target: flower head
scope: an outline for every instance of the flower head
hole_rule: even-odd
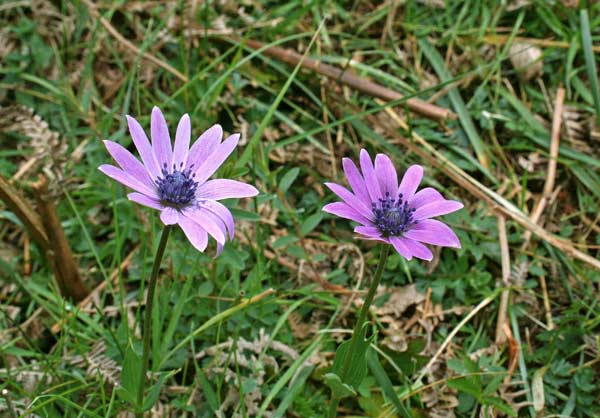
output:
[[[239,140],[239,134],[231,135],[221,143],[223,132],[221,126],[216,124],[203,133],[190,148],[191,125],[189,116],[185,114],[180,120],[177,128],[173,148],[165,119],[159,108],[154,106],[151,117],[151,144],[140,124],[134,118],[126,116],[131,136],[141,158],[141,162],[122,146],[112,141],[105,140],[104,144],[118,166],[105,164],[100,166],[98,170],[135,191],[127,195],[129,199],[145,206],[161,211],[160,218],[165,225],[178,224],[194,247],[201,251],[206,250],[209,234],[217,241],[217,255],[221,251],[227,238],[234,239],[234,221],[231,212],[219,200],[229,198],[251,197],[258,194],[257,188],[238,181],[226,179],[208,179],[213,175],[235,148]]]
[[[453,212],[464,207],[460,202],[445,199],[437,190],[428,187],[416,192],[423,175],[423,168],[417,164],[409,167],[399,185],[396,171],[389,157],[384,154],[377,154],[374,165],[367,151],[363,149],[360,153],[361,172],[350,158],[343,158],[343,169],[353,192],[335,183],[324,183],[343,201],[327,204],[323,211],[360,223],[354,230],[366,239],[383,241],[394,246],[397,252],[408,260],[414,257],[430,261],[433,256],[430,250],[422,243],[434,245],[460,248],[460,243],[455,233],[446,224],[431,218]]]

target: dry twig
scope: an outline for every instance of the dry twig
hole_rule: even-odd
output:
[[[244,42],[250,47],[256,50],[263,49],[264,54],[278,59],[291,65],[297,65],[299,62],[303,68],[311,70],[340,82],[362,92],[387,101],[401,100],[403,96],[399,93],[384,86],[335,67],[307,57],[302,62],[302,56],[294,51],[274,46],[267,47],[264,43],[247,38]],[[457,118],[452,111],[437,106],[417,98],[410,98],[406,102],[409,109],[421,115],[439,121]],[[242,42],[239,38],[229,37],[237,42]]]
[[[507,312],[509,297],[510,296],[509,291],[511,270],[510,265],[510,256],[506,228],[506,222],[505,217],[500,213],[497,218],[498,230],[501,256],[502,283],[505,288],[501,295],[496,328],[496,344],[501,344],[505,342],[508,336],[505,331],[507,327]]]
[[[83,299],[88,293],[88,289],[84,284],[79,273],[78,268],[60,222],[54,205],[50,197],[47,179],[41,174],[38,181],[32,185],[38,205],[38,211],[48,239],[52,246],[47,252],[47,257],[52,265],[59,288],[62,295],[77,302]]]

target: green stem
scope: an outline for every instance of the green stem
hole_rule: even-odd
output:
[[[142,364],[137,396],[137,405],[136,418],[143,418],[143,410],[144,394],[146,379],[146,374],[148,369],[151,344],[151,330],[152,316],[154,297],[157,285],[157,279],[161,263],[172,226],[168,225],[163,230],[153,264],[150,280],[148,287],[145,313],[143,327],[143,345]]]
[[[366,319],[371,304],[373,300],[383,272],[389,252],[389,245],[383,245],[381,249],[380,257],[375,275],[369,288],[367,296],[359,314],[358,319],[354,327],[350,346],[344,358],[340,372],[340,378],[342,382],[344,381],[348,372],[349,364],[351,358],[351,354],[356,350],[363,325]],[[340,399],[338,396],[334,396],[331,401],[328,417],[333,418],[337,417],[337,409]]]

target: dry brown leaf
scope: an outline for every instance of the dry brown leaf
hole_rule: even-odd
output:
[[[417,304],[419,304],[425,300],[425,294],[417,291],[415,284],[411,284],[406,286],[393,288],[385,288],[384,292],[390,295],[388,300],[380,307],[376,309],[377,315],[379,316],[392,315],[396,317],[400,317],[408,307]],[[377,293],[381,294],[381,291]]]

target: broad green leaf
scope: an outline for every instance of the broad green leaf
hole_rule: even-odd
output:
[[[325,382],[330,388],[334,397],[343,398],[352,396],[356,396],[356,390],[351,386],[342,382],[341,377],[334,373],[328,373],[323,376]]]
[[[160,390],[167,375],[166,373],[160,376],[155,384],[150,387],[145,396],[143,410],[146,411],[150,410],[156,402],[160,394]]]
[[[447,386],[458,390],[466,393],[478,399],[482,396],[483,389],[477,380],[467,377],[462,377],[455,379],[449,379],[447,382]]]
[[[305,236],[315,228],[316,228],[322,219],[323,215],[322,212],[318,212],[306,218],[303,222],[300,227],[301,232],[302,236]]]
[[[296,179],[300,171],[299,167],[294,167],[286,172],[285,174],[282,178],[279,183],[279,188],[284,195],[293,183]]]
[[[121,376],[122,389],[125,393],[121,394],[126,400],[135,405],[136,401],[137,391],[140,383],[141,363],[141,358],[134,350],[130,343],[126,347]]]
[[[366,352],[370,344],[375,338],[375,334],[367,340],[365,338],[369,324],[365,323],[362,328],[358,337],[358,342],[354,351],[350,353],[351,340],[346,341],[339,346],[336,352],[332,369],[332,373],[340,376],[344,376],[341,382],[348,385],[352,388],[358,388],[367,374],[367,367]],[[347,364],[347,370],[341,370]],[[345,358],[350,355],[349,359]]]
[[[402,417],[407,418],[412,418],[412,414],[410,412],[402,403],[398,397],[390,379],[381,364],[377,355],[377,352],[371,348],[369,348],[366,355],[368,366],[372,374],[381,388],[385,396],[392,404]]]

